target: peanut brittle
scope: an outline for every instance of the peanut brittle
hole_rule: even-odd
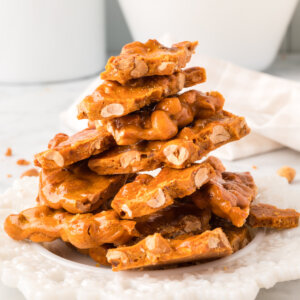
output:
[[[88,128],[77,133],[72,136],[60,133],[55,136],[49,143],[48,147],[49,149],[35,155],[35,165],[43,168],[44,169],[52,169],[65,167],[74,163],[81,160],[88,158],[92,155],[100,153],[107,149],[111,146],[115,144],[114,140],[110,133],[105,130],[100,131],[95,129]]]
[[[16,240],[20,240],[29,239],[34,242],[48,242],[60,238],[64,241],[68,242],[80,249],[96,248],[101,245],[107,243],[113,243],[117,245],[124,244],[134,236],[139,235],[135,229],[135,221],[119,220],[117,213],[111,210],[101,212],[94,215],[90,213],[86,214],[78,214],[74,215],[61,210],[55,210],[51,209],[46,206],[38,206],[36,207],[27,209],[18,214],[13,214],[7,217],[5,221],[4,228],[7,234],[12,238]]]
[[[112,266],[113,271],[117,271],[131,269],[177,263],[224,257],[232,253],[232,249],[227,238],[222,229],[218,228],[212,231],[207,231],[199,235],[192,236],[184,239],[177,239],[171,240],[163,238],[161,234],[157,233],[146,238],[132,246],[125,247],[121,247],[114,249],[109,249],[107,255],[107,260]]]
[[[293,228],[298,226],[300,213],[299,213],[293,209],[280,209],[274,206],[267,204],[260,203],[255,205],[252,205],[250,209],[250,213],[249,217],[247,221],[250,226],[254,228],[259,227],[263,227],[281,229]]]
[[[101,78],[105,80],[110,80],[117,81],[122,84],[124,84],[132,79],[149,76],[158,75],[170,75],[184,67],[189,62],[198,42],[191,42],[187,41],[175,44],[170,49],[162,45],[156,40],[149,39],[145,44],[136,41],[126,45],[122,49],[120,55],[115,57],[110,57],[106,65],[105,71],[101,73]]]
[[[119,189],[126,181],[127,175],[120,175],[102,176],[95,173],[88,168],[86,161],[82,161],[66,168],[60,169],[52,169],[50,170],[42,169],[40,174],[39,189],[39,203],[44,204],[55,209],[60,209],[62,208],[71,213],[84,213],[93,211],[100,207],[105,202],[115,196]]]
[[[189,87],[205,81],[206,79],[206,74],[204,69],[199,67],[193,67],[168,76],[152,77],[141,78],[133,81],[125,87],[116,82],[110,81],[106,81],[99,86],[92,94],[86,97],[78,106],[78,119],[88,119],[92,121],[97,120],[106,120],[126,115],[153,103],[157,103],[162,99],[168,96],[176,94],[185,87]]]
[[[137,176],[134,181],[123,186],[114,198],[111,204],[112,208],[124,219],[131,219],[155,213],[155,212],[173,204],[175,198],[182,198],[193,193],[212,178],[216,176],[216,171],[207,161],[200,164],[195,164],[188,168],[180,170],[164,167],[156,177],[153,177],[145,174]]]
[[[222,218],[229,220],[237,227],[242,227],[248,217],[251,203],[255,197],[257,188],[251,175],[249,172],[242,173],[222,172],[221,176],[218,176],[210,180],[208,184],[191,196],[192,199],[196,206],[202,209],[205,207],[209,206],[214,214]]]
[[[178,129],[188,125],[194,121],[194,119],[202,119],[211,117],[223,108],[224,102],[223,96],[217,92],[204,93],[194,90],[192,90],[175,97],[165,98],[156,105],[154,109],[150,108],[141,112],[135,113],[107,121],[104,125],[108,131],[112,134],[115,140],[118,145],[131,145],[144,140],[166,140],[172,138],[178,133]],[[100,121],[100,130],[104,123]],[[97,121],[96,121],[96,128],[98,123]]]
[[[210,118],[197,120],[189,127],[184,127],[173,139],[166,141],[151,141],[141,142],[135,145],[129,146],[117,146],[105,152],[90,159],[88,164],[90,169],[101,175],[133,173],[141,171],[149,171],[164,166],[175,168],[185,168],[209,153],[211,151],[227,143],[238,140],[248,134],[250,130],[247,125],[244,118],[236,116],[225,111],[221,111]]]
[[[235,227],[231,222],[212,214],[212,217],[210,222],[211,228],[222,228],[222,229],[226,235],[233,250],[233,252],[235,252],[243,248],[248,244],[251,242],[252,238],[248,227],[245,225],[242,227]]]
[[[156,212],[150,215],[135,219],[136,223],[136,228],[141,235],[140,238],[144,238],[149,235],[156,233],[160,233],[164,238],[177,238],[178,236],[182,236],[199,234],[205,231],[210,229],[209,220],[210,222],[211,213],[209,209],[198,209],[194,204],[190,203],[185,203],[177,202],[172,205]]]

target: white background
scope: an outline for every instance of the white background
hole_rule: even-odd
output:
[[[117,0],[106,0],[107,32],[107,45],[109,53],[117,53],[123,45],[133,40],[120,8]],[[281,48],[281,52],[300,52],[300,2],[299,2],[292,21],[289,27],[288,31],[284,40]]]

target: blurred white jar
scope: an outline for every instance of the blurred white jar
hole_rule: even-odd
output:
[[[225,59],[246,67],[258,70],[262,70],[268,67],[274,59],[277,53],[287,28],[297,4],[298,0],[150,0],[119,0],[128,24],[135,40],[145,41],[150,38],[158,38],[167,35],[172,41],[191,40],[199,40],[198,52],[200,53]]]
[[[78,78],[98,73],[105,65],[105,40],[104,0],[0,0],[0,82],[22,83],[58,81]]]

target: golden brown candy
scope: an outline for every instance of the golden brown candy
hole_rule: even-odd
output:
[[[200,164],[195,164],[188,168],[178,170],[165,167],[155,178],[149,175],[139,175],[134,181],[123,186],[114,198],[111,204],[112,208],[123,218],[127,219],[131,219],[151,214],[173,204],[175,199],[184,197],[190,195],[216,175],[215,169],[207,161]]]
[[[49,149],[35,155],[35,165],[43,168],[44,169],[53,169],[65,167],[79,161],[90,157],[91,156],[102,152],[110,147],[115,144],[113,138],[110,133],[105,130],[99,131],[99,130],[87,128],[69,137],[68,135],[59,133],[50,141],[48,147]]]
[[[101,78],[105,80],[110,80],[117,81],[123,84],[132,79],[149,76],[158,75],[170,75],[184,67],[189,62],[198,42],[191,42],[187,41],[175,44],[170,48],[165,47],[156,40],[149,40],[145,43],[137,42],[133,42],[124,46],[119,56],[111,57],[108,61],[104,72],[101,74]]]
[[[145,106],[155,103],[157,103],[165,97],[176,94],[185,87],[189,87],[205,81],[206,77],[205,69],[198,67],[195,67],[180,71],[168,76],[158,76],[142,78],[132,81],[125,86],[113,81],[105,81],[90,95],[84,98],[78,106],[78,119],[89,119],[90,121],[99,120],[107,120],[126,115],[135,111],[139,110]]]
[[[154,234],[147,237],[133,246],[123,247],[108,250],[107,257],[108,262],[112,265],[113,271],[118,271],[153,266],[161,266],[161,265],[178,263],[202,260],[223,257],[232,254],[232,249],[228,240],[222,229],[218,228],[212,231],[207,231],[199,235],[192,236],[184,239],[177,239],[171,240],[163,238],[159,233]]]
[[[259,203],[251,206],[250,213],[248,220],[249,225],[254,228],[259,227],[263,227],[281,229],[293,228],[298,226],[300,213],[299,213],[293,209],[280,209],[274,206],[267,204]]]
[[[202,119],[211,117],[223,108],[224,98],[217,92],[203,93],[195,90],[191,90],[182,94],[181,95],[163,99],[156,105],[154,109],[150,109],[142,111],[119,118],[115,118],[104,123],[100,121],[101,125],[95,120],[96,127],[101,129],[104,126],[113,136],[118,145],[131,145],[143,140],[166,140],[172,138],[177,134],[179,129],[191,123],[196,119]]]
[[[213,150],[223,145],[233,141],[238,140],[248,134],[250,130],[247,125],[244,118],[236,116],[225,111],[221,111],[210,118],[197,120],[189,127],[184,127],[173,139],[166,141],[148,141],[129,146],[116,146],[105,152],[89,159],[89,168],[97,173],[101,175],[135,173],[135,172],[152,170],[164,166],[181,169],[187,167],[197,160],[199,160]]]
[[[257,189],[253,179],[249,172],[242,173],[222,172],[221,176],[218,176],[212,179],[208,184],[191,196],[192,199],[198,208],[203,208],[209,206],[214,214],[222,218],[229,220],[237,227],[242,227],[248,217],[251,203],[255,199]]]
[[[62,208],[72,213],[84,213],[93,211],[100,207],[104,203],[116,195],[119,189],[126,181],[127,175],[120,175],[102,176],[95,173],[88,168],[86,160],[62,169],[51,169],[53,170],[42,169],[40,174],[39,189],[39,200],[40,204],[45,204],[50,207],[56,209],[60,209]]]
[[[54,210],[43,205],[27,209],[18,214],[13,214],[7,217],[5,221],[4,228],[7,234],[12,238],[16,240],[20,240],[29,239],[34,242],[48,242],[60,238],[64,241],[68,242],[80,249],[96,248],[101,245],[107,243],[112,243],[118,245],[123,244],[130,240],[133,236],[139,235],[135,229],[135,221],[119,220],[117,213],[111,210],[101,212],[94,215],[90,213],[86,214],[78,214],[74,215],[61,210]]]

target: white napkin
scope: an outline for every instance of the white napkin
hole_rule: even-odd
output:
[[[226,100],[225,105],[225,109],[242,116],[246,117],[247,122],[252,131],[248,136],[241,140],[222,147],[213,153],[223,159],[232,160],[257,154],[277,149],[284,146],[300,151],[300,82],[296,82],[275,77],[264,73],[253,71],[240,67],[228,62],[217,59],[195,54],[192,59],[190,66],[201,66],[206,68],[207,72],[207,82],[199,85],[195,88],[203,91],[216,90],[222,93]],[[71,129],[77,131],[86,127],[87,121],[78,121],[76,117],[77,113],[76,106],[83,98],[99,85],[101,81],[98,77],[74,103],[61,117],[64,125]]]

